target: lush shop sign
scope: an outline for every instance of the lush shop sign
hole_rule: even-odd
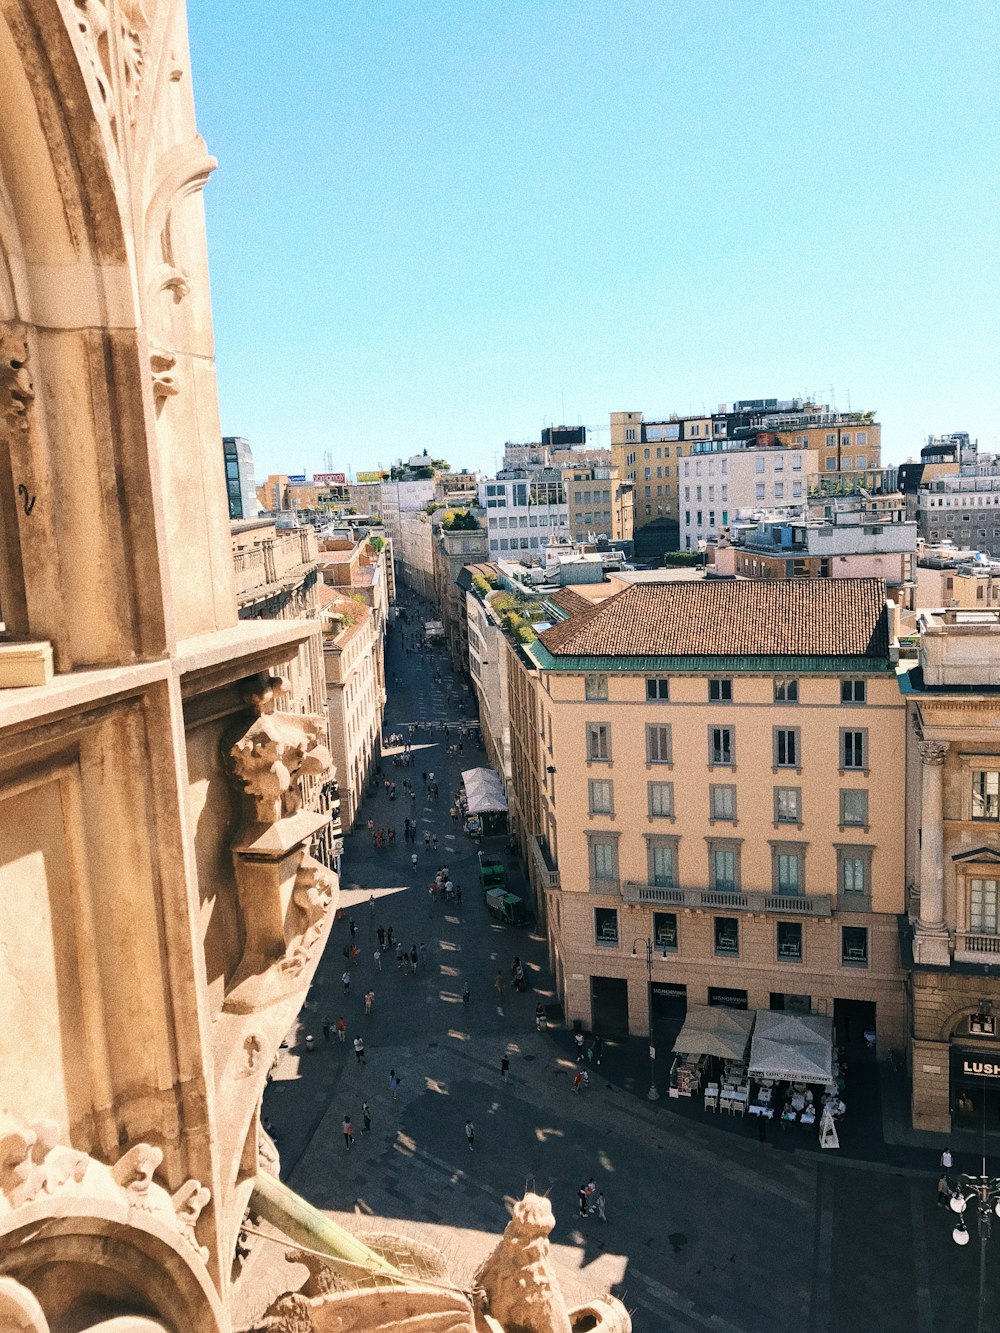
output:
[[[988,1079],[1000,1082],[1000,1052],[992,1053],[963,1050],[953,1050],[951,1060],[953,1077],[967,1081],[977,1081]]]

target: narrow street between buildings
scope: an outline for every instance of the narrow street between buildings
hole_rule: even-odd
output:
[[[577,1066],[549,971],[543,931],[495,923],[482,903],[475,844],[449,812],[464,769],[486,763],[475,735],[459,736],[458,723],[474,718],[472,697],[441,651],[423,643],[422,626],[437,610],[406,592],[400,601],[409,618],[389,632],[384,735],[400,734],[412,745],[412,766],[401,766],[402,746],[388,746],[377,785],[364,801],[357,826],[344,842],[340,920],[335,925],[307,1002],[265,1095],[265,1113],[275,1128],[285,1180],[343,1224],[362,1230],[373,1215],[384,1229],[421,1238],[445,1251],[454,1274],[467,1281],[507,1222],[506,1204],[530,1186],[551,1196],[558,1226],[552,1236],[560,1264],[588,1290],[612,1290],[630,1309],[639,1333],[868,1329],[929,1333],[975,1326],[979,1246],[955,1247],[948,1215],[936,1208],[936,1160],[926,1151],[865,1160],[807,1149],[774,1126],[763,1143],[754,1122],[718,1125],[646,1101],[641,1056],[609,1049],[602,1066],[589,1066],[589,1087],[573,1092]],[[607,1218],[580,1214],[577,1191],[592,1177],[605,1198]],[[442,866],[462,891],[461,906],[429,894],[429,884]],[[375,960],[379,927],[390,928],[409,956],[399,968],[393,946]],[[507,859],[514,893],[520,873],[500,838],[487,845]],[[523,966],[529,989],[517,994],[510,982],[515,956]],[[349,1151],[340,1127],[348,1114],[358,1131]],[[1000,1282],[992,1278],[988,1301],[1000,1320]],[[536,1004],[546,1005],[550,1028],[536,1032]],[[367,824],[396,835],[377,846]],[[405,818],[415,821],[416,844],[404,841]],[[363,1134],[362,1101],[371,1105],[371,1131]],[[972,1158],[956,1161],[956,1170],[979,1170]],[[357,1036],[364,1041],[364,1062],[354,1056]],[[343,1015],[346,1041],[340,1043],[335,1025]],[[471,1152],[464,1127],[475,1126]]]

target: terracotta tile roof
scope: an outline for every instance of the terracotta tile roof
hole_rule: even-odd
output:
[[[594,603],[570,587],[562,587],[552,595],[547,600],[571,616],[593,609]]]
[[[886,658],[889,649],[884,582],[873,579],[707,580],[696,583],[635,584],[597,606],[588,607],[540,635],[540,642],[555,656],[774,656],[860,656]]]

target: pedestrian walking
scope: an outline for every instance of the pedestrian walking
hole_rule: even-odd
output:
[[[421,962],[426,966],[428,955],[427,947],[425,943],[421,942],[419,950]]]
[[[596,1204],[598,1217],[601,1221],[606,1223],[607,1221],[605,1197],[602,1192],[598,1193]]]
[[[596,1065],[600,1065],[602,1059],[604,1044],[603,1038],[599,1036],[595,1036],[593,1046],[593,1052]]]
[[[386,942],[385,937],[385,931],[384,927],[380,925],[377,930],[378,942],[380,951],[384,951]]]
[[[943,1171],[947,1172],[951,1171],[953,1164],[953,1159],[950,1147],[946,1146],[943,1151],[940,1158],[940,1165]]]
[[[350,1116],[344,1116],[342,1123],[342,1130],[344,1135],[346,1148],[348,1151],[352,1147],[354,1131]]]
[[[586,1185],[581,1185],[578,1191],[579,1217],[586,1217],[588,1213],[588,1197]]]
[[[356,937],[356,929],[357,929],[355,921],[353,917],[351,917],[348,922],[350,934],[352,940]]]
[[[345,996],[349,994],[350,988],[351,975],[349,971],[345,970],[342,975],[342,979],[343,993]]]
[[[373,1001],[375,997],[375,993],[373,989],[369,988],[364,997],[364,1011],[366,1016],[370,1016],[372,1012]]]
[[[363,1101],[362,1106],[363,1123],[362,1134],[367,1134],[370,1132],[372,1123],[369,1105],[367,1101]]]
[[[403,947],[401,943],[397,943],[395,956],[396,958],[397,971],[402,969],[405,963],[406,955]]]
[[[346,1029],[346,1022],[344,1016],[342,1015],[337,1018],[336,1029],[338,1040],[342,1045],[345,1041]]]
[[[758,1114],[756,1118],[758,1123],[758,1138],[761,1143],[767,1142],[767,1116],[764,1114]],[[761,1108],[762,1111],[767,1108]]]
[[[474,1151],[474,1126],[472,1120],[468,1119],[465,1124],[465,1133],[468,1145],[470,1151]]]
[[[495,977],[494,986],[499,998],[502,998],[503,994],[503,976],[502,971],[498,969]]]
[[[370,921],[373,919],[375,910],[375,898],[374,894],[370,894],[369,901],[369,907]]]
[[[358,1035],[353,1042],[356,1059],[358,1065],[362,1065],[366,1063],[364,1045],[362,1037]]]
[[[325,1042],[329,1042],[331,1038],[332,1028],[331,1019],[327,1018],[323,1020],[322,1029]]]
[[[418,854],[415,852],[411,854],[411,866],[415,874],[417,868],[418,860]]]
[[[575,1075],[572,1086],[574,1092],[578,1093],[589,1085],[589,1075],[586,1070],[581,1070]]]
[[[574,1033],[574,1039],[576,1054],[576,1058],[577,1062],[582,1062],[584,1058],[584,1037],[582,1031],[579,1030]]]
[[[937,1206],[940,1208],[949,1206],[951,1192],[948,1178],[946,1174],[942,1173],[938,1180],[937,1191]]]
[[[470,985],[468,981],[466,981],[463,988],[462,997],[463,1005],[468,1006],[470,1001],[471,995]]]
[[[502,1081],[505,1083],[509,1082],[509,1074],[510,1062],[508,1057],[505,1053],[501,1058],[500,1063],[500,1070]]]
[[[312,1051],[314,1048],[314,1039],[311,1034],[307,1034],[305,1038],[305,1044],[307,1051]]]
[[[418,961],[418,953],[416,943],[411,946],[411,949],[409,955],[409,959],[411,967],[411,974],[416,976]]]
[[[381,973],[381,952],[379,948],[374,951],[374,960],[376,971]]]
[[[424,836],[424,845],[425,849],[429,849],[431,844],[431,835],[429,831],[425,831]]]
[[[388,950],[392,950],[394,943],[394,937],[393,928],[390,924],[387,931],[387,938],[386,942]]]
[[[394,1069],[390,1069],[389,1078],[389,1086],[391,1095],[394,1100],[398,1100],[401,1080]]]
[[[462,902],[462,889],[460,883],[455,882],[454,889],[455,901],[458,906],[461,906]]]

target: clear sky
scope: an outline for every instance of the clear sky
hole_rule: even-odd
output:
[[[250,438],[257,472],[321,470],[328,450],[335,470],[367,468],[426,449],[460,466],[492,468],[505,440],[536,440],[543,424],[601,425],[593,443],[607,443],[609,410],[642,410],[650,420],[743,397],[809,395],[879,412],[886,461],[907,458],[929,433],[965,429],[1000,449],[1000,142],[997,89],[1000,9],[994,1],[796,0],[287,0],[188,0],[199,125],[220,165],[206,192],[223,431]]]

